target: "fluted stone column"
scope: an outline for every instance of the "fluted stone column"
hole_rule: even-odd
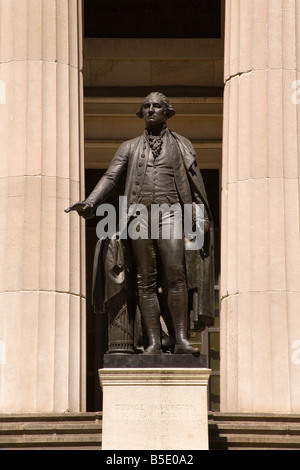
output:
[[[300,217],[300,187],[299,183],[300,169],[299,147],[300,143],[300,106],[297,102],[296,80],[300,78],[300,4],[298,0],[226,0],[224,142],[222,196],[221,327],[221,410],[233,412],[300,412]]]
[[[82,160],[81,33],[81,0],[0,0],[0,182],[1,200],[0,240],[0,412],[49,412],[80,411],[84,406],[84,336],[85,312],[82,249],[82,225],[77,215],[64,213],[65,208],[82,197],[81,188],[83,164]]]

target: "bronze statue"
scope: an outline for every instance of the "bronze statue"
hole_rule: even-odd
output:
[[[192,242],[183,235],[179,238],[173,235],[177,214],[171,213],[166,223],[172,235],[166,238],[162,236],[163,223],[160,219],[155,236],[125,239],[117,236],[98,241],[95,254],[93,281],[93,302],[95,310],[109,312],[109,353],[129,353],[142,352],[147,355],[160,354],[165,351],[177,354],[199,354],[199,350],[191,345],[188,336],[190,327],[200,331],[213,324],[213,290],[214,286],[213,233],[213,223],[201,174],[196,161],[194,148],[189,140],[168,129],[166,122],[176,112],[163,94],[155,92],[147,95],[136,115],[145,120],[146,127],[143,135],[123,143],[117,151],[108,169],[86,200],[69,207],[66,211],[76,210],[79,215],[87,219],[95,216],[97,208],[111,195],[125,174],[125,195],[130,207],[141,203],[148,211],[144,229],[149,233],[152,225],[150,208],[162,205],[181,208],[187,205],[200,204],[204,205],[204,244],[198,249],[187,249],[187,245]],[[130,221],[137,215],[132,213]],[[140,311],[140,322],[136,312]]]

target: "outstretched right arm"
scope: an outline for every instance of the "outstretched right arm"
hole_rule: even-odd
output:
[[[97,207],[108,198],[116,187],[127,167],[128,153],[128,145],[125,141],[119,148],[112,160],[108,169],[85,201],[75,203],[65,210],[65,212],[76,210],[81,217],[82,215],[85,219],[89,219],[95,216]]]

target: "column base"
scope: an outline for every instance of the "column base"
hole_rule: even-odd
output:
[[[208,426],[207,387],[211,369],[199,368],[130,368],[107,368],[99,370],[100,383],[103,390],[103,411],[102,450],[208,450]]]

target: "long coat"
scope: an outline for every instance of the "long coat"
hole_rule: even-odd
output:
[[[175,181],[180,198],[183,204],[194,202],[198,204],[204,204],[206,217],[209,221],[209,229],[204,236],[204,244],[201,250],[186,250],[185,255],[187,282],[190,295],[190,327],[200,331],[213,324],[214,320],[214,235],[213,222],[201,173],[196,161],[196,153],[190,141],[174,132],[169,131],[177,143],[184,165],[178,165],[174,170]],[[145,134],[123,143],[117,151],[108,169],[86,200],[92,202],[96,206],[104,202],[116,188],[124,173],[126,173],[125,191],[123,196],[127,196],[130,205],[138,202],[140,189],[142,185],[150,153],[150,149],[146,142]],[[122,251],[122,243],[118,240],[105,241],[99,240],[96,247],[94,262],[93,283],[93,304],[96,312],[105,311],[105,306],[124,289],[127,283],[126,278],[126,261]]]

